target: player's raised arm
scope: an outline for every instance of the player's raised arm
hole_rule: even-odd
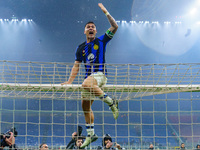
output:
[[[111,26],[109,29],[113,34],[117,31],[118,27],[118,26],[115,20],[110,14],[107,10],[103,5],[102,3],[98,3],[98,5],[107,17],[109,22]]]

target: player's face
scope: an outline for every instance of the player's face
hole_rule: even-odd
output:
[[[86,37],[90,39],[94,39],[96,35],[97,32],[96,27],[93,23],[90,23],[86,25],[85,28],[84,34],[86,34]]]

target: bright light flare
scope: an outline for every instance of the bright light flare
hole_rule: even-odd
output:
[[[125,24],[128,23],[124,20],[122,20],[122,24]]]
[[[130,24],[136,24],[136,21],[130,21]]]
[[[175,24],[182,24],[182,22],[175,22]]]
[[[191,8],[190,15],[195,16],[193,15],[197,14],[197,8],[193,8],[192,10]]]
[[[197,1],[196,5],[199,6],[200,6],[200,0],[197,0]]]
[[[158,24],[160,22],[156,21],[152,21],[152,24]]]
[[[18,22],[20,20],[16,19],[12,19],[11,21]]]
[[[120,21],[118,20],[115,22],[118,24],[120,24]]]
[[[165,21],[164,24],[171,24],[171,22],[167,21]]]

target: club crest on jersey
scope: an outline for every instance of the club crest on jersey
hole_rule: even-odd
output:
[[[93,50],[98,50],[99,46],[95,44],[94,44],[93,48],[95,49]]]

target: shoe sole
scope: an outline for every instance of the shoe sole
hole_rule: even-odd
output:
[[[94,138],[93,136],[94,139],[91,138],[91,142],[88,142],[90,143],[84,146],[85,147],[81,147],[79,148],[84,148],[88,146],[90,144],[94,142],[98,139],[98,136],[96,134]]]
[[[119,111],[118,107],[119,101],[115,99],[113,99],[113,103],[117,109],[118,111],[118,116],[113,118],[116,120],[117,119],[119,115]]]

